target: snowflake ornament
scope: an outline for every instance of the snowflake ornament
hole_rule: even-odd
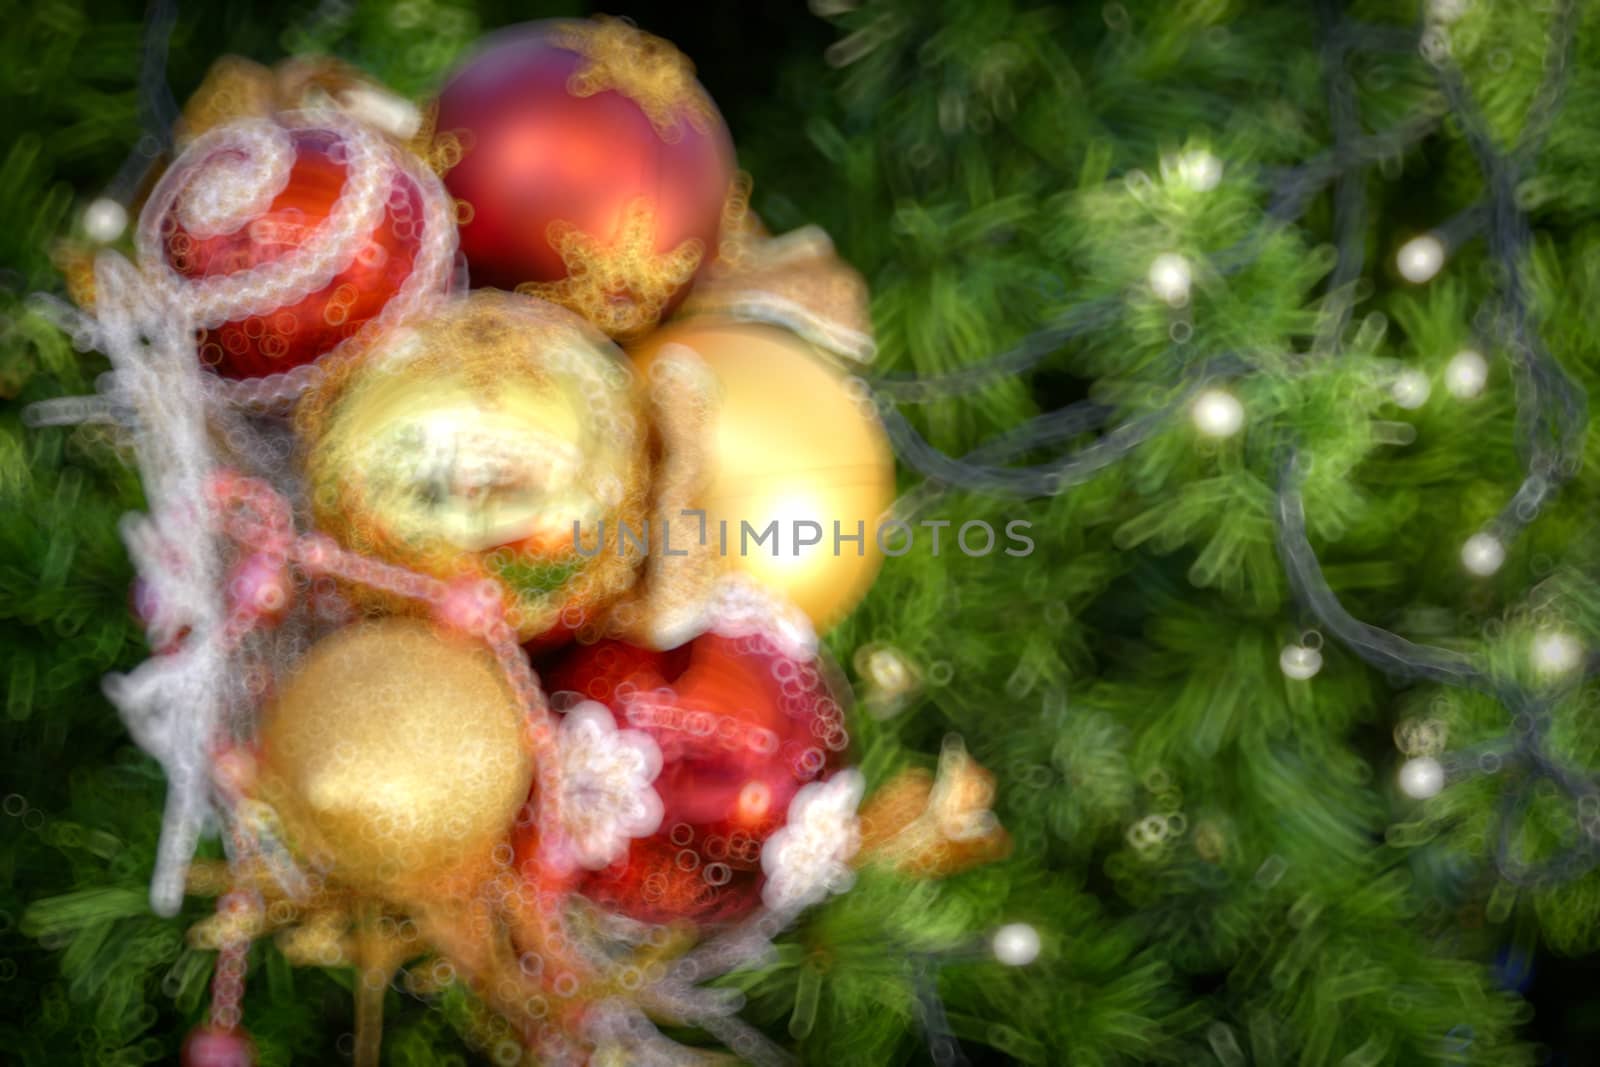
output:
[[[776,912],[795,912],[823,900],[831,893],[843,892],[853,884],[854,875],[849,862],[860,847],[860,827],[856,812],[864,790],[864,781],[858,770],[846,769],[824,782],[807,784],[795,796],[788,810],[786,824],[771,836],[762,848],[761,865],[767,880],[762,892],[764,904]]]
[[[808,617],[797,607],[763,587],[749,576],[735,572],[721,576],[708,597],[698,622],[704,630],[731,638],[757,636],[767,639],[787,658],[804,662],[814,660],[818,649],[818,637]]]
[[[611,712],[602,704],[588,700],[567,711],[558,733],[562,797],[560,811],[568,850],[579,865],[592,871],[604,868],[624,855],[632,838],[649,836],[659,828],[663,815],[663,803],[652,785],[662,766],[662,753],[650,735],[635,729],[618,729]]]

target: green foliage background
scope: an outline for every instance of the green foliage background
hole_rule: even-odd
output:
[[[1341,14],[1371,31],[1348,53],[1326,47],[1338,10],[1262,0],[1152,0],[1052,7],[1009,0],[819,0],[814,7],[611,8],[683,47],[726,113],[772,229],[819,222],[871,281],[881,354],[873,374],[935,376],[979,363],[1071,309],[1109,300],[1107,323],[1062,345],[1037,369],[903,409],[929,443],[956,456],[1040,413],[1089,397],[1114,409],[1113,424],[1167,410],[1161,429],[1114,465],[1055,496],[1021,500],[959,490],[928,495],[923,517],[1033,521],[1038,550],[1026,560],[915,552],[889,562],[864,606],[828,639],[843,664],[866,643],[887,643],[919,667],[928,684],[896,717],[852,716],[857,757],[874,785],[909,764],[930,765],[951,731],[999,778],[998,814],[1017,840],[1012,859],[936,884],[872,873],[788,934],[771,964],[740,977],[752,1019],[813,1063],[925,1062],[925,989],[936,988],[963,1054],[978,1062],[1340,1065],[1579,1062],[1596,1035],[1572,987],[1600,937],[1600,874],[1512,885],[1492,861],[1505,798],[1529,787],[1510,834],[1523,856],[1590,855],[1572,804],[1513,759],[1421,803],[1397,793],[1396,729],[1426,719],[1453,751],[1500,744],[1517,729],[1508,710],[1487,697],[1385,675],[1327,640],[1322,671],[1308,682],[1285,678],[1278,653],[1313,622],[1294,605],[1274,543],[1278,464],[1286,441],[1313,459],[1304,488],[1309,525],[1330,582],[1356,616],[1414,639],[1471,653],[1497,676],[1540,686],[1525,666],[1532,634],[1554,627],[1600,647],[1595,444],[1491,578],[1470,578],[1457,563],[1460,544],[1505,505],[1522,476],[1517,406],[1549,401],[1516,384],[1477,311],[1509,275],[1480,238],[1466,240],[1428,285],[1406,285],[1391,267],[1400,243],[1483,200],[1483,175],[1416,39],[1446,13],[1450,52],[1494,139],[1513,146],[1547,73],[1553,6],[1524,0],[1355,0]],[[103,429],[25,431],[24,403],[89,388],[103,361],[76,353],[26,296],[63,290],[49,254],[138,141],[142,10],[106,0],[13,3],[0,49],[0,495],[0,752],[0,1046],[15,1063],[165,1063],[202,1010],[212,960],[182,942],[202,903],[172,922],[150,916],[145,900],[164,785],[99,693],[98,678],[145,655],[125,606],[130,575],[115,520],[140,504],[137,482]],[[1600,382],[1600,137],[1600,7],[1580,3],[1558,116],[1515,191],[1535,236],[1519,268],[1545,345],[1579,385]],[[173,36],[167,81],[181,101],[216,56],[331,50],[419,98],[486,29],[582,6],[375,0],[367,3],[186,5]],[[291,969],[264,944],[253,951],[245,1018],[266,1063],[329,1062],[348,1050],[350,974]],[[1246,432],[1224,442],[1198,440],[1181,404],[1185,377],[1224,354],[1240,361]],[[471,1062],[451,1015],[392,995],[384,1054],[393,1063]],[[1600,763],[1600,694],[1587,682],[1551,705],[1550,747],[1578,774]],[[1036,964],[1007,970],[981,952],[985,932],[1009,920],[1033,923],[1045,941]],[[1333,162],[1298,220],[1263,226],[1288,167]],[[1163,251],[1195,264],[1191,305],[1177,312],[1150,295],[1145,272]],[[1416,134],[1350,167],[1329,102],[1345,92],[1356,108],[1345,138],[1411,126]],[[1480,347],[1492,367],[1484,395],[1462,402],[1442,388],[1445,361],[1465,346]],[[1199,192],[1173,173],[1174,154],[1204,148],[1222,162],[1222,184]],[[1414,412],[1393,405],[1387,386],[1400,365],[1430,376],[1432,396]],[[1339,241],[1362,254],[1359,276],[1336,268]],[[1224,253],[1255,235],[1252,256],[1228,266]]]

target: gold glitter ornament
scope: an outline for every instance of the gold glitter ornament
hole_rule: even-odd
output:
[[[474,885],[492,866],[492,851],[504,840],[529,791],[532,771],[521,710],[493,657],[484,646],[440,634],[421,622],[394,619],[348,627],[318,642],[283,686],[259,727],[261,796],[274,807],[293,850],[340,884],[389,900],[437,898],[450,884]]]
[[[710,314],[739,321],[771,323],[789,330],[833,354],[853,362],[868,363],[875,355],[866,280],[837,254],[827,233],[813,225],[775,237],[765,236],[748,208],[748,185],[737,187],[724,210],[723,242],[718,258],[681,308],[680,318]]]
[[[485,290],[458,301],[411,329],[396,331],[365,357],[337,368],[303,400],[297,419],[307,447],[307,475],[318,525],[348,547],[445,580],[491,579],[502,589],[512,623],[522,640],[556,639],[590,621],[632,584],[643,553],[616,543],[619,523],[642,530],[649,476],[644,427],[627,364],[613,345],[574,314],[530,297]],[[406,604],[384,601],[382,606],[404,611]]]
[[[640,381],[653,436],[649,555],[637,584],[606,613],[603,634],[642,647],[659,650],[674,648],[699,634],[704,628],[703,612],[721,571],[719,558],[695,540],[683,545],[683,519],[694,507],[710,466],[710,436],[704,433],[718,386],[714,374],[691,352],[686,360],[667,353],[657,358]],[[669,543],[674,516],[680,530],[676,541]]]
[[[651,327],[700,267],[704,252],[699,242],[690,239],[664,252],[656,252],[657,224],[648,200],[640,196],[625,206],[617,234],[610,241],[601,241],[564,220],[553,221],[547,229],[549,244],[559,254],[568,274],[554,282],[522,282],[515,287],[517,292],[547,300],[574,310],[612,336],[624,338]],[[629,291],[631,298],[619,301],[613,294]]]
[[[772,326],[701,316],[661,328],[630,349],[642,381],[662,358],[696,358],[716,378],[704,430],[704,487],[692,499],[704,511],[708,551],[802,609],[821,633],[847,614],[869,587],[883,559],[877,536],[894,496],[894,464],[885,433],[868,400],[851,390],[848,377],[824,353],[790,332]],[[674,549],[697,549],[698,518],[667,514]],[[775,536],[762,536],[775,524]]]
[[[587,97],[612,89],[635,103],[665,141],[676,141],[682,136],[680,121],[702,132],[712,131],[721,121],[713,103],[696,80],[694,65],[670,43],[646,33],[622,19],[598,16],[590,21],[555,22],[551,35],[553,44],[583,57],[578,68],[568,79],[567,91],[577,98]]]
[[[1011,849],[1011,840],[990,809],[995,796],[995,777],[968,755],[963,744],[952,738],[943,746],[936,777],[920,767],[903,771],[869,798],[861,809],[861,847],[855,862],[880,864],[913,876],[943,878],[1007,856]]]

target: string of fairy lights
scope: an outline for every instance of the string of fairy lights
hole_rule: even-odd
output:
[[[1557,362],[1539,335],[1525,274],[1531,230],[1517,202],[1516,188],[1537,156],[1565,96],[1577,5],[1563,0],[1553,13],[1544,75],[1515,146],[1500,150],[1449,52],[1448,23],[1458,12],[1450,4],[1433,4],[1419,34],[1349,22],[1329,3],[1319,4],[1333,143],[1330,153],[1272,176],[1271,202],[1262,229],[1215,257],[1221,274],[1249,264],[1267,227],[1293,224],[1332,183],[1336,257],[1328,285],[1332,314],[1324,316],[1313,351],[1336,353],[1351,311],[1349,291],[1361,274],[1367,205],[1363,173],[1435,131],[1446,112],[1455,120],[1485,175],[1486,197],[1399,247],[1395,267],[1408,282],[1424,284],[1441,271],[1451,253],[1480,235],[1498,266],[1498,289],[1473,320],[1483,347],[1506,358],[1517,388],[1517,443],[1525,478],[1493,520],[1462,542],[1461,565],[1474,576],[1491,576],[1504,564],[1507,548],[1578,468],[1588,418],[1585,391]],[[1299,601],[1319,625],[1363,660],[1401,679],[1418,679],[1489,694],[1511,713],[1511,736],[1446,756],[1416,754],[1402,766],[1398,784],[1407,795],[1424,800],[1465,776],[1520,767],[1526,771],[1500,807],[1494,860],[1502,876],[1518,886],[1579,876],[1600,861],[1600,782],[1561,765],[1547,743],[1552,710],[1600,670],[1600,654],[1585,655],[1576,637],[1556,631],[1541,633],[1532,642],[1533,665],[1544,683],[1536,689],[1489,672],[1463,653],[1417,644],[1350,616],[1332,593],[1309,542],[1297,479],[1305,465],[1290,448],[1282,465],[1278,509],[1280,557]],[[1077,307],[998,357],[937,378],[881,377],[872,383],[898,457],[936,486],[1029,497],[1060,493],[1135,450],[1186,408],[1201,434],[1225,438],[1243,429],[1244,404],[1218,384],[1248,369],[1238,356],[1215,361],[1182,381],[1171,404],[1109,429],[1090,445],[1032,467],[1001,467],[1003,460],[1104,428],[1114,413],[1087,401],[1038,416],[962,457],[945,456],[921,437],[894,406],[947,398],[1041,364],[1069,341],[1116,323],[1124,305],[1122,298],[1105,298]],[[1365,50],[1416,51],[1436,72],[1443,104],[1377,135],[1362,134],[1346,54]],[[1513,857],[1517,823],[1539,781],[1548,779],[1573,801],[1585,836],[1543,864],[1529,865]],[[1166,252],[1152,261],[1147,280],[1151,294],[1173,306],[1186,305],[1193,268],[1181,255]],[[1464,401],[1480,394],[1487,384],[1489,362],[1477,348],[1464,348],[1447,361],[1442,378],[1449,394]],[[1279,663],[1287,677],[1307,680],[1322,668],[1321,633],[1315,628],[1284,649]],[[1403,369],[1390,382],[1390,397],[1401,409],[1418,409],[1429,399],[1431,380],[1420,370]],[[1186,161],[1176,171],[1198,189],[1215,183],[1219,165]]]
[[[1586,657],[1576,637],[1559,631],[1541,631],[1530,644],[1538,684],[1532,686],[1484,668],[1462,653],[1413,643],[1350,616],[1331,591],[1307,539],[1293,454],[1283,465],[1279,494],[1279,546],[1285,569],[1302,602],[1325,628],[1361,658],[1402,678],[1415,678],[1486,694],[1511,713],[1511,735],[1447,755],[1415,754],[1400,768],[1401,791],[1421,800],[1435,795],[1454,780],[1516,768],[1523,772],[1501,796],[1494,835],[1494,862],[1502,878],[1519,887],[1566,881],[1592,870],[1600,854],[1600,781],[1563,764],[1548,741],[1554,710],[1600,670],[1600,654]],[[1475,576],[1493,575],[1504,562],[1507,545],[1535,520],[1542,506],[1577,472],[1587,420],[1586,394],[1550,354],[1539,333],[1531,305],[1525,263],[1532,232],[1516,198],[1516,187],[1537,155],[1565,96],[1577,5],[1565,1],[1554,8],[1543,79],[1515,146],[1501,152],[1449,52],[1445,27],[1436,20],[1423,31],[1422,54],[1435,68],[1445,98],[1482,170],[1488,190],[1486,200],[1401,248],[1396,266],[1409,281],[1426,281],[1441,269],[1450,250],[1480,231],[1498,268],[1498,289],[1474,321],[1494,351],[1504,353],[1517,384],[1517,441],[1525,478],[1498,516],[1462,544],[1461,565]],[[1550,782],[1572,802],[1579,838],[1540,862],[1530,863],[1516,856],[1517,830],[1541,782]],[[1476,349],[1464,349],[1445,368],[1446,388],[1463,399],[1483,390],[1488,363]]]

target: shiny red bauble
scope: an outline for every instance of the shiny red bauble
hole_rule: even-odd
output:
[[[613,336],[627,337],[649,329],[681,299],[698,268],[717,254],[720,221],[735,180],[733,145],[723,120],[693,75],[693,66],[669,44],[617,19],[539,22],[501,32],[452,77],[437,100],[435,156],[452,163],[444,178],[450,193],[468,206],[461,213],[461,242],[473,285],[530,291],[581,313]]]
[[[199,350],[201,361],[228,379],[256,379],[302,367],[380,323],[403,319],[449,289],[455,257],[454,207],[437,178],[415,157],[372,130],[333,112],[300,112],[269,119],[245,118],[212,129],[190,143],[158,183],[141,215],[137,239],[141,267],[152,280],[169,288],[200,326]]]
[[[784,824],[789,806],[799,789],[836,766],[848,743],[839,701],[842,684],[824,661],[787,654],[768,637],[706,634],[676,649],[657,653],[610,640],[578,648],[545,674],[545,683],[558,704],[582,697],[608,706],[620,727],[646,732],[660,747],[663,765],[654,783],[664,813],[657,833],[631,842],[625,855],[606,869],[587,873],[576,888],[602,907],[645,922],[687,921],[705,924],[736,920],[759,905],[762,885],[761,850],[767,839]]]

